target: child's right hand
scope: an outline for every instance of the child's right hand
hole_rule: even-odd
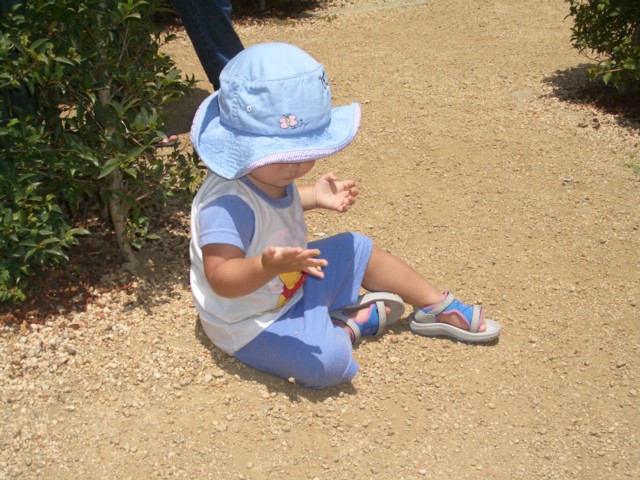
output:
[[[317,249],[303,249],[299,247],[276,247],[270,246],[265,249],[262,254],[261,261],[264,269],[276,275],[289,272],[302,271],[319,278],[325,278],[321,268],[328,266],[328,260],[317,258],[321,252]]]

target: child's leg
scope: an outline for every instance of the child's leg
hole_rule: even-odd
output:
[[[362,235],[342,234],[311,243],[308,248],[318,248],[321,252],[321,258],[327,258],[329,265],[324,269],[325,279],[308,276],[305,282],[303,297],[298,303],[251,342],[233,355],[239,360],[257,369],[284,378],[295,378],[298,384],[312,388],[326,388],[350,381],[357,374],[358,366],[352,356],[352,342],[346,330],[333,324],[328,312],[341,309],[356,302],[371,253],[372,241]],[[357,312],[361,317],[367,310]]]
[[[349,381],[357,374],[359,367],[352,355],[352,346],[355,340],[354,332],[343,323],[332,322],[325,310],[304,313],[302,308],[298,308],[272,324],[270,327],[234,355],[237,359],[254,368],[282,378],[294,378],[298,384],[309,388],[320,389],[335,386]],[[352,315],[355,322],[365,324],[376,305],[360,310]]]
[[[435,287],[419,273],[404,262],[374,245],[372,251],[369,263],[363,278],[363,287],[371,291],[387,291],[392,292],[402,297],[404,301],[416,307],[423,307],[437,304],[443,299],[443,292]],[[444,313],[439,317],[439,321],[444,322],[468,331],[469,325],[457,315]],[[485,331],[486,327],[483,323],[478,331]]]
[[[351,341],[344,329],[334,326],[328,317],[327,312],[304,312],[301,301],[294,309],[283,318],[275,322],[251,342],[233,355],[240,361],[258,370],[283,378],[294,378],[297,383],[308,388],[321,389],[348,382],[357,374],[359,368],[357,362],[353,359]]]

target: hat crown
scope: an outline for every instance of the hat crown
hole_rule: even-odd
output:
[[[259,135],[283,136],[307,134],[326,127],[331,121],[331,92],[323,66],[301,49],[292,45],[281,43],[267,43],[253,46],[244,50],[234,57],[224,68],[220,77],[220,88],[218,97],[221,124],[248,134]]]

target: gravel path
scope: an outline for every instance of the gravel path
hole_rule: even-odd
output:
[[[239,25],[239,33],[247,45],[274,40],[298,44],[326,65],[336,104],[359,100],[363,107],[363,130],[351,148],[317,166],[309,180],[329,169],[358,181],[362,193],[358,204],[346,215],[314,213],[308,218],[312,238],[349,230],[362,231],[468,302],[480,302],[505,329],[498,344],[481,347],[412,335],[403,321],[379,340],[364,342],[355,352],[362,369],[353,383],[318,393],[254,371],[213,348],[200,329],[188,285],[188,201],[175,201],[157,220],[161,238],[148,253],[156,282],[130,278],[126,272],[107,273],[94,288],[97,299],[83,312],[52,317],[45,326],[3,327],[0,338],[1,369],[0,479],[138,479],[142,478],[233,479],[597,479],[640,478],[639,361],[640,242],[639,177],[628,164],[640,164],[640,121],[617,116],[581,102],[575,93],[586,83],[584,59],[571,46],[566,1],[442,0],[401,7],[397,2],[334,2],[329,6],[346,9],[324,17]],[[171,113],[174,129],[188,146],[188,127],[196,105],[208,92],[205,81]],[[186,73],[205,79],[188,39],[182,33],[168,48]]]

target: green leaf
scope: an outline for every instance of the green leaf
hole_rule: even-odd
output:
[[[28,239],[20,242],[19,245],[27,247],[37,247],[38,245],[38,243],[33,240],[29,239]]]
[[[29,47],[29,49],[34,51],[47,42],[48,42],[48,39],[46,38],[41,38],[31,43],[31,44]]]
[[[137,169],[131,167],[127,167],[122,170],[126,173],[126,174],[135,179],[137,178],[138,173]]]
[[[43,250],[48,254],[53,256],[57,256],[68,260],[68,256],[59,248],[54,248],[56,249],[49,249]]]
[[[63,63],[73,66],[74,66],[74,64],[71,60],[66,57],[62,56],[56,56],[54,59],[56,62]]]
[[[89,235],[90,233],[90,231],[86,229],[82,228],[71,228],[67,233],[67,234],[74,235]]]
[[[34,248],[32,249],[31,249],[25,254],[23,258],[24,260],[25,261],[32,257],[35,253],[37,253],[39,249],[38,248]]]
[[[127,161],[137,158],[145,149],[145,147],[141,146],[140,147],[136,147],[127,152],[125,159]]]
[[[18,177],[18,183],[24,183],[25,181],[38,175],[37,173],[33,172],[28,172],[30,173],[23,174]]]
[[[98,179],[104,178],[110,174],[117,169],[120,163],[120,162],[118,158],[112,158],[104,164],[98,176]]]
[[[56,243],[60,243],[60,241],[58,238],[54,237],[50,237],[40,242],[40,246],[49,245],[47,244]]]

